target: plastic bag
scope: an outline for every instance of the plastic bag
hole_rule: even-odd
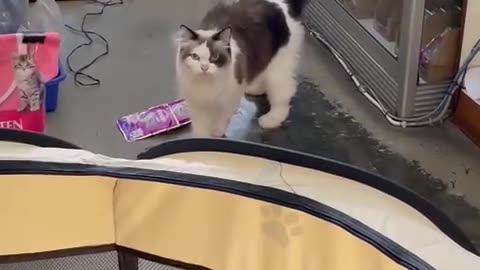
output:
[[[62,15],[59,7],[55,0],[38,0],[34,3],[30,4],[30,8],[28,9],[24,20],[18,32],[55,32],[60,34],[63,32],[64,26]],[[12,1],[19,1],[17,0],[9,0]]]
[[[25,20],[28,9],[28,0],[0,0],[0,34],[9,34],[16,33],[22,24]]]

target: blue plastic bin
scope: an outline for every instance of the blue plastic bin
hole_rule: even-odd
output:
[[[61,64],[59,63],[58,75],[50,81],[46,82],[45,87],[46,85],[46,95],[45,106],[46,112],[53,112],[56,110],[58,101],[58,94],[60,83],[65,80],[66,76]]]

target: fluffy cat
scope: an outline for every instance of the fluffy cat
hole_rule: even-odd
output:
[[[270,111],[259,118],[260,127],[268,129],[279,127],[288,116],[290,108],[290,101],[296,90],[296,82],[294,78],[304,38],[304,28],[300,21],[301,11],[307,0],[223,0],[209,11],[198,28],[194,30],[182,24],[176,40],[177,50],[176,63],[177,85],[180,93],[187,101],[189,114],[192,119],[193,131],[196,136],[223,136],[231,118],[238,108],[243,94],[256,95],[266,94],[270,104]]]
[[[14,81],[15,81],[17,88],[19,92],[19,98],[20,100],[17,109],[18,112],[22,112],[28,109],[33,112],[41,109],[42,102],[43,84],[39,75],[36,69],[36,65],[33,56],[29,54],[21,54],[19,55],[15,55],[12,60],[13,64]]]

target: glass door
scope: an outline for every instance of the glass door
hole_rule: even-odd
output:
[[[425,2],[425,11],[422,36],[420,63],[419,64],[419,85],[444,83],[452,80],[457,72],[459,60],[461,52],[462,24],[463,14],[462,10],[463,4],[463,0],[429,0]]]
[[[338,0],[348,12],[382,45],[393,57],[398,58],[399,42],[401,27],[403,7],[403,0]]]

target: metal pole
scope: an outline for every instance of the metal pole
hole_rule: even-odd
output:
[[[399,64],[400,68],[399,79],[399,93],[397,99],[397,108],[398,116],[403,117],[411,117],[414,115],[415,99],[418,85],[419,59],[421,49],[421,45],[425,7],[425,0],[403,0],[403,10],[402,14],[399,50]]]

